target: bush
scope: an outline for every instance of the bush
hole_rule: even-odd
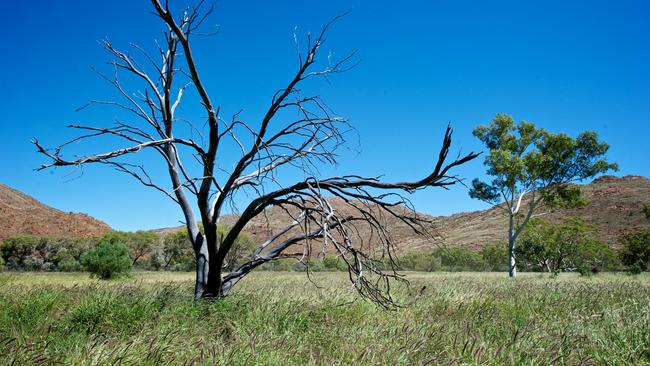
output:
[[[249,260],[252,254],[257,247],[256,243],[250,235],[244,232],[240,232],[236,239],[234,241],[230,249],[225,258],[224,269],[227,271],[233,271],[240,265]],[[217,229],[217,235],[223,238],[227,236],[231,228],[226,225],[219,225]]]
[[[22,269],[29,271],[38,271],[43,269],[44,260],[40,257],[33,257],[29,256],[31,257],[26,257],[23,261],[22,265]]]
[[[497,271],[501,272],[506,271],[508,267],[507,263],[508,259],[508,251],[507,244],[503,243],[504,244],[497,244],[487,245],[481,248],[479,252],[483,260],[483,264],[484,270],[491,271]]]
[[[505,244],[501,245],[485,245],[479,251],[460,247],[446,248],[439,248],[430,253],[414,253],[400,257],[397,261],[399,268],[403,270],[421,271],[426,272],[443,271],[505,271],[507,267],[507,249]]]
[[[124,274],[131,270],[132,266],[132,262],[129,253],[129,249],[125,244],[119,243],[102,243],[92,250],[84,254],[81,259],[81,263],[87,271],[91,272],[91,276],[103,279],[109,279]]]
[[[620,267],[620,263],[615,252],[607,245],[599,241],[591,239],[584,239],[577,246],[572,259],[576,267],[576,270],[583,275],[590,274],[596,274],[603,271],[610,271],[615,270]]]
[[[455,247],[451,248],[441,248],[436,250],[433,254],[435,257],[439,257],[442,265],[447,271],[473,271],[480,270],[483,264],[483,259],[477,251],[461,247]]]
[[[344,260],[342,259],[338,256],[327,256],[322,259],[324,270],[329,271],[347,271],[348,267]]]
[[[440,257],[438,257],[431,253],[426,254],[424,253],[415,253],[400,257],[397,261],[399,268],[405,270],[418,271],[429,272],[440,271],[443,269]]]
[[[648,203],[645,203],[643,209],[643,213],[644,213],[646,218],[649,219],[650,219],[650,202],[646,202]]]
[[[4,239],[0,245],[0,255],[6,262],[7,268],[13,270],[32,270],[36,271],[45,270],[57,270],[59,264],[64,258],[69,257],[79,260],[81,254],[87,250],[90,246],[91,240],[87,239],[69,238],[55,238],[31,236],[17,236]]]
[[[631,275],[638,275],[642,273],[644,269],[644,266],[641,260],[638,261],[628,267],[628,273]]]
[[[161,268],[166,270],[181,271],[190,271],[194,269],[195,265],[195,260],[192,245],[188,237],[187,231],[184,229],[179,229],[169,233],[164,236],[162,249],[158,248],[154,249],[154,256],[158,258],[151,259],[160,262],[153,265],[157,266],[160,265]]]
[[[146,269],[151,270],[158,271],[164,269],[165,263],[164,248],[161,246],[157,246],[152,249],[145,265]]]
[[[628,266],[633,266],[638,265],[643,270],[647,269],[650,265],[650,231],[628,234],[623,237],[624,247],[621,256],[623,263]]]
[[[59,262],[58,266],[58,270],[66,272],[75,272],[80,271],[83,269],[81,263],[71,256],[66,256]]]
[[[595,274],[599,272],[596,270],[592,270],[587,267],[583,265],[578,265],[576,269],[576,273],[577,272],[582,276],[589,277],[593,274]]]
[[[2,257],[1,255],[0,257],[0,271],[1,273],[4,269],[5,262],[3,258]]]
[[[153,232],[144,231],[128,232],[113,231],[95,239],[96,243],[124,243],[130,250],[129,254],[132,261],[132,265],[143,267],[150,262],[146,260],[154,248],[160,246],[161,237]]]
[[[559,225],[539,220],[532,220],[523,233],[515,250],[519,265],[522,269],[536,271],[546,271],[552,273],[558,273],[564,271],[577,271],[582,274],[595,273],[607,270],[614,270],[619,266],[617,257],[611,248],[605,244],[592,238],[595,234],[593,228],[577,218],[569,218]]]
[[[260,270],[271,271],[294,271],[294,267],[297,262],[297,260],[289,258],[279,258],[281,259],[276,259],[265,263],[258,267]]]

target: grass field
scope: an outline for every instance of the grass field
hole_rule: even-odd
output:
[[[386,311],[358,299],[343,273],[320,273],[312,275],[318,289],[301,273],[261,272],[247,277],[225,301],[208,304],[191,301],[192,275],[172,273],[136,273],[130,278],[108,282],[88,279],[87,274],[35,273],[0,273],[0,365],[60,364],[81,365],[109,364],[142,365],[179,364],[219,365],[362,364],[382,365],[455,364],[519,365],[548,364],[584,364],[637,365],[650,364],[650,276],[604,275],[588,278],[565,274],[555,278],[546,275],[526,274],[512,281],[501,274],[408,273],[411,288],[397,288],[397,298],[406,307],[393,311]]]

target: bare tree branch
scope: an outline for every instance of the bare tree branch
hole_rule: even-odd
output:
[[[32,140],[37,149],[47,160],[38,170],[59,166],[82,167],[87,164],[104,164],[129,175],[145,186],[160,191],[180,206],[196,260],[195,298],[225,296],[236,283],[253,269],[272,260],[298,254],[307,265],[312,257],[334,254],[346,264],[352,285],[361,295],[388,307],[396,306],[390,295],[391,280],[402,280],[395,266],[395,242],[387,226],[388,221],[397,222],[420,234],[433,236],[429,221],[416,213],[406,194],[429,187],[445,188],[462,180],[449,171],[475,158],[478,154],[470,153],[447,162],[453,130],[447,128],[440,150],[427,175],[416,181],[386,182],[378,178],[355,176],[323,177],[319,168],[337,164],[338,150],[346,144],[346,135],[354,130],[348,120],[339,116],[317,95],[302,94],[303,81],[309,78],[326,77],[355,67],[354,52],[336,61],[329,59],[325,68],[315,68],[326,33],[332,25],[348,13],[332,18],[315,38],[308,34],[303,50],[295,35],[299,66],[283,88],[277,89],[258,124],[246,122],[238,111],[228,123],[220,118],[220,107],[214,103],[199,73],[197,60],[191,46],[191,38],[213,10],[201,1],[195,6],[187,8],[176,18],[166,1],[151,0],[155,15],[162,20],[164,40],[156,44],[158,54],[154,58],[138,45],[131,44],[138,57],[119,50],[107,40],[102,44],[112,57],[113,76],[99,75],[116,88],[121,101],[93,100],[80,109],[95,105],[105,105],[122,109],[129,118],[136,117],[139,122],[118,123],[110,127],[96,127],[77,124],[69,126],[84,134],[52,149],[46,149],[37,139]],[[265,218],[268,210],[278,210],[292,221],[252,249],[247,259],[226,276],[222,270],[237,238],[252,220]],[[73,144],[102,136],[129,145],[125,147],[113,147],[106,152],[68,158],[62,153]],[[171,181],[164,186],[154,180],[143,164],[132,162],[137,152],[150,150],[160,156]],[[252,196],[234,224],[225,235],[218,235],[217,223],[226,205],[241,201]],[[190,121],[177,115],[188,89],[196,89],[204,120]],[[309,178],[287,185],[279,178],[284,169],[292,169]],[[119,78],[129,74],[141,87],[130,94]],[[231,146],[241,156],[230,165],[225,160],[231,153],[219,151]],[[188,152],[190,156],[189,165],[183,162]],[[179,128],[179,122],[187,124],[189,128]],[[189,129],[189,137],[180,137]],[[197,133],[201,140],[192,138]],[[201,231],[197,219],[203,224]]]

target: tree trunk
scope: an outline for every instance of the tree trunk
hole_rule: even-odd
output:
[[[515,247],[514,224],[514,218],[511,213],[509,221],[509,233],[508,237],[509,241],[508,250],[508,271],[509,277],[513,278],[516,277],[517,273],[515,254]]]
[[[203,235],[199,234],[194,244],[195,248],[196,272],[194,298],[197,300],[203,297],[205,292],[208,287],[209,261],[209,254],[207,248],[207,242],[204,240]]]
[[[211,298],[216,299],[222,297],[221,284],[221,266],[218,260],[216,260],[216,245],[209,245],[209,240],[201,234],[198,235],[195,245],[196,271],[196,275],[194,296],[195,300],[206,298]]]
[[[509,252],[508,267],[509,277],[516,277],[517,273],[516,262],[514,250],[514,240],[511,240],[509,244]]]

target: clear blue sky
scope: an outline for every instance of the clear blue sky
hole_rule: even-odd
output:
[[[611,146],[609,157],[620,164],[620,174],[650,175],[648,156],[650,125],[650,1],[310,1],[262,1],[220,0],[209,23],[220,25],[221,31],[216,37],[199,39],[194,46],[208,88],[226,116],[244,108],[244,115],[252,121],[267,104],[273,92],[290,78],[296,63],[292,34],[296,25],[300,34],[318,31],[328,19],[351,8],[351,13],[330,31],[324,51],[340,55],[358,49],[359,67],[319,85],[318,90],[338,114],[349,117],[360,135],[361,152],[343,158],[335,173],[383,174],[388,179],[415,179],[430,169],[447,122],[451,121],[455,129],[453,152],[482,149],[470,133],[473,126],[488,122],[498,111],[512,114],[516,120],[530,120],[552,131],[574,135],[585,129],[596,130]],[[182,215],[170,200],[105,167],[89,167],[81,174],[62,169],[39,172],[32,170],[44,161],[28,142],[34,135],[50,147],[73,135],[64,126],[71,123],[110,125],[119,114],[115,110],[99,108],[78,112],[73,111],[90,99],[114,99],[115,93],[89,69],[94,65],[106,71],[108,56],[96,43],[106,36],[123,49],[131,41],[149,47],[161,33],[160,22],[151,14],[149,1],[41,1],[4,0],[0,4],[4,30],[0,35],[0,104],[1,108],[0,181],[61,210],[87,212],[117,229],[132,230],[177,225]],[[430,214],[447,214],[486,207],[468,198],[466,189],[459,187],[446,192],[434,189],[413,196],[417,209]],[[480,159],[455,171],[469,180],[484,173]],[[100,143],[95,147],[98,152],[109,148]]]

